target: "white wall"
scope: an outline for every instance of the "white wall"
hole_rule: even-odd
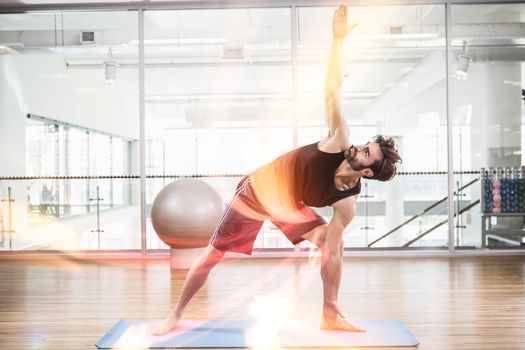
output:
[[[139,135],[138,108],[138,69],[117,69],[117,83],[112,87],[105,83],[104,69],[102,67],[81,69],[77,68],[67,68],[62,58],[56,55],[46,54],[37,55],[25,54],[12,56],[10,68],[11,73],[19,79],[21,88],[20,92],[25,102],[25,112],[129,138],[138,139]]]
[[[0,140],[1,144],[0,153],[0,176],[19,176],[25,174],[25,113],[27,109],[26,97],[24,93],[23,88],[18,76],[12,67],[17,56],[6,56],[0,55]]]
[[[0,171],[0,176],[19,176],[25,174],[25,124],[24,115],[26,108],[26,102],[22,87],[17,75],[13,72],[12,67],[15,56],[0,56]],[[7,199],[8,193],[8,188],[11,188],[11,198],[15,200],[11,205],[12,218],[11,229],[17,231],[11,235],[13,248],[17,245],[27,226],[27,183],[23,181],[0,181],[0,199]],[[9,229],[8,202],[1,202],[0,207],[2,211],[5,231]],[[9,248],[9,235],[6,235],[4,248]]]
[[[0,55],[0,176],[25,176],[26,144],[25,129],[27,120],[26,115],[29,113],[129,138],[138,139],[138,92],[136,70],[121,71],[116,77],[122,79],[112,88],[104,83],[104,73],[102,69],[68,70],[60,57],[53,55]],[[12,235],[12,248],[17,249],[26,245],[30,242],[38,242],[46,237],[35,236],[35,232],[27,223],[27,189],[28,181],[0,181],[0,197],[6,198],[8,187],[11,187],[12,197],[15,201],[12,207],[13,229],[17,232]],[[5,228],[7,229],[7,203],[1,204]],[[92,222],[91,215],[86,215],[87,220]],[[136,152],[132,152],[131,159],[135,159]],[[4,248],[8,248],[8,237]]]

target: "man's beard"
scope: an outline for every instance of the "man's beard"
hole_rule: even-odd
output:
[[[357,160],[355,158],[356,153],[357,155],[357,151],[354,145],[351,145],[345,152],[345,158],[346,160],[354,171],[358,171],[362,170],[366,168],[366,166],[359,164]]]

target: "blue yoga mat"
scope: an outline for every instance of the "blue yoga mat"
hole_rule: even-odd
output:
[[[282,321],[276,320],[262,322],[254,320],[182,320],[179,326],[164,336],[154,336],[150,334],[159,321],[141,321],[119,320],[96,344],[97,348],[104,349],[139,348],[243,348],[262,347],[347,347],[351,346],[374,347],[410,347],[417,346],[418,342],[399,320],[356,320],[351,322],[367,330],[366,332],[325,331],[319,328],[319,321],[291,320]]]

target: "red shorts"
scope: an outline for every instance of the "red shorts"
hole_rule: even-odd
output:
[[[265,220],[271,221],[287,238],[294,245],[303,241],[302,236],[317,227],[326,224],[325,220],[309,207],[303,204],[299,206],[292,222],[287,222],[275,219],[260,205],[255,196],[254,191],[251,185],[252,180],[249,176],[245,176],[240,182],[233,198],[226,209],[211,239],[209,244],[222,251],[229,251],[250,254],[252,253],[253,245],[259,232],[261,227]],[[298,222],[297,217],[301,218]]]

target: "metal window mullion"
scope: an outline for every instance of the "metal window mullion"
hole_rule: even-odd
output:
[[[447,128],[447,152],[448,184],[448,243],[449,251],[452,255],[455,251],[454,242],[454,190],[453,185],[454,180],[453,165],[453,134],[451,110],[451,94],[450,90],[451,82],[451,76],[450,71],[452,63],[451,40],[451,2],[450,0],[445,4],[446,52],[446,106]]]
[[[140,134],[139,139],[139,148],[140,158],[139,162],[140,172],[140,204],[141,224],[140,222],[141,230],[141,251],[142,255],[147,255],[146,223],[146,198],[145,155],[145,88],[144,65],[144,9],[138,9],[139,39],[139,130]]]
[[[298,53],[297,51],[298,47],[297,22],[297,9],[294,4],[291,8],[291,63],[292,85],[292,121],[293,139],[292,138],[293,149],[298,147],[298,92],[298,74],[297,57]]]
[[[65,139],[64,146],[64,174],[69,177],[70,174],[70,127],[64,126]],[[64,191],[64,215],[68,215],[70,211],[71,205],[71,185],[69,180],[63,181]]]
[[[87,152],[86,153],[86,163],[87,167],[86,172],[87,172],[87,176],[91,176],[91,144],[90,139],[91,141],[91,133],[88,131],[86,131],[86,144],[85,142]],[[86,199],[85,197],[87,208],[87,212],[90,213],[91,211],[91,204],[89,199],[91,198],[91,179],[86,180],[86,189],[85,187],[86,193]]]
[[[109,165],[110,175],[114,176],[113,158],[114,154],[114,150],[113,137],[109,136],[110,149],[109,156],[110,157],[109,161]],[[109,179],[109,205],[112,209],[114,206],[113,193],[114,185],[113,178]]]
[[[56,133],[54,138],[55,142],[55,174],[58,175],[60,174],[60,126],[55,124],[56,128]],[[56,213],[57,217],[60,217],[60,199],[61,201],[60,190],[61,188],[59,180],[56,180],[55,183],[57,187],[56,188],[56,204],[57,211]]]

